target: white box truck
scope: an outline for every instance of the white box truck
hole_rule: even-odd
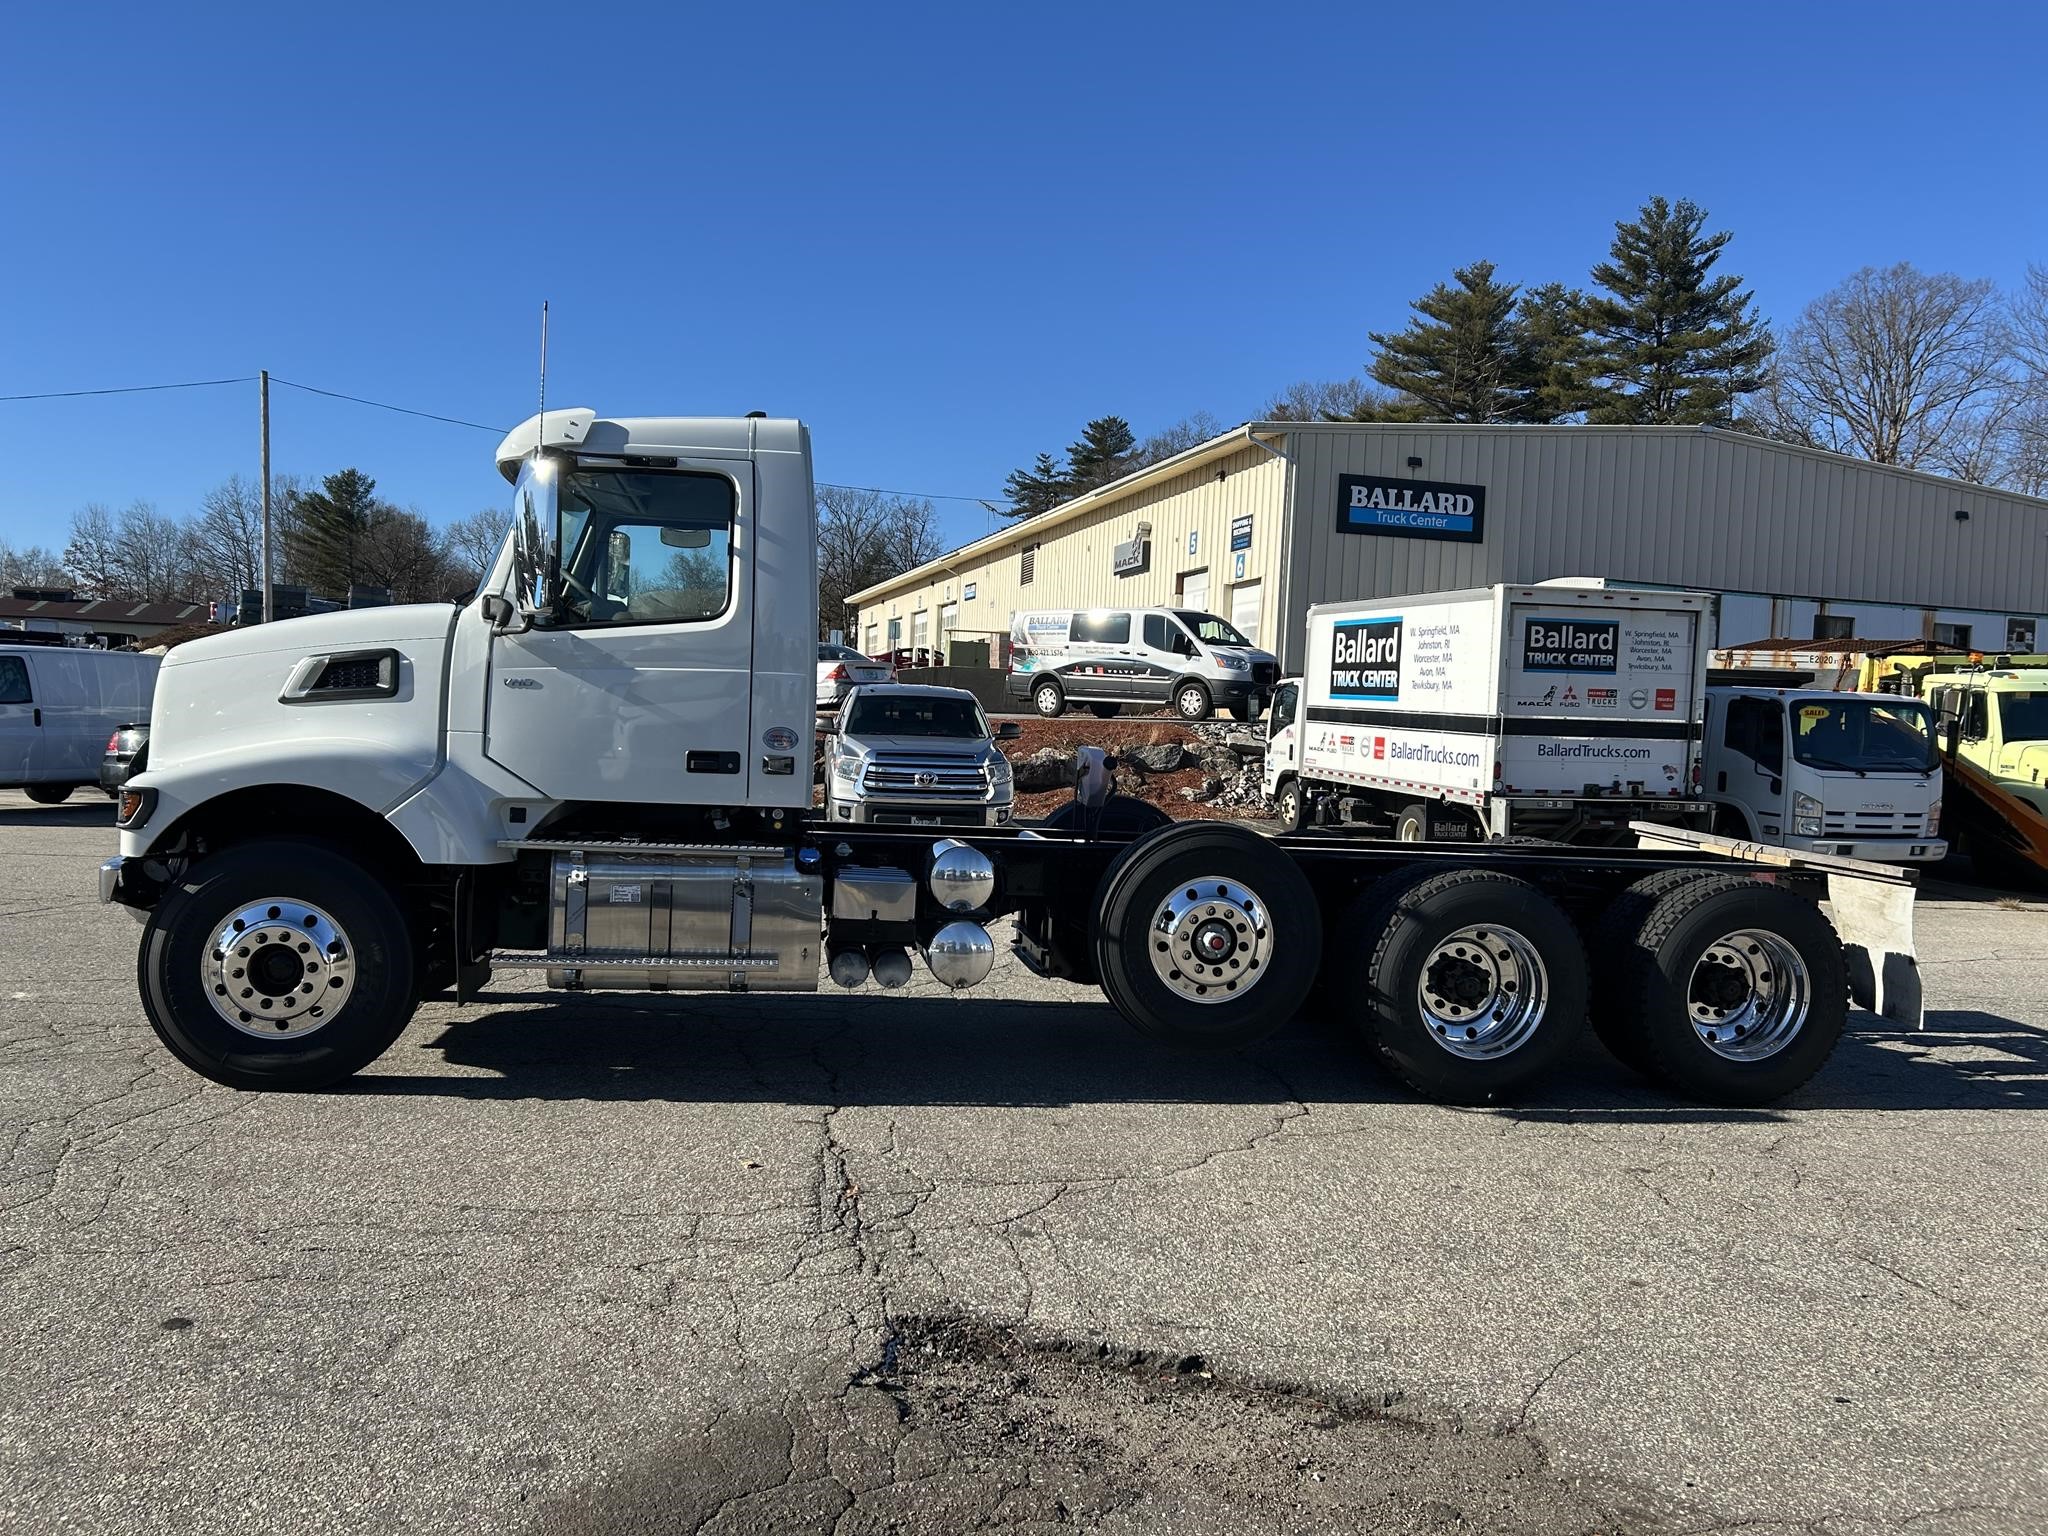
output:
[[[394,1042],[424,996],[472,997],[494,969],[539,972],[552,988],[779,994],[908,981],[915,952],[949,989],[988,982],[1000,934],[1035,971],[1098,985],[1120,1013],[1152,1037],[1214,1049],[1246,1044],[1292,1018],[1320,976],[1388,1067],[1423,1093],[1461,1101],[1499,1097],[1561,1058],[1588,1022],[1626,1058],[1686,1095],[1748,1105],[1784,1095],[1820,1068],[1843,1030],[1851,984],[1899,1016],[1917,1018],[1917,1001],[1888,980],[1910,963],[1911,876],[1887,867],[1781,863],[1768,882],[1696,848],[1403,847],[1344,837],[1267,838],[1244,826],[1166,820],[1150,806],[1112,796],[1101,752],[1085,748],[1075,799],[1040,825],[927,829],[828,822],[811,808],[817,601],[815,505],[808,432],[795,420],[604,416],[579,408],[528,421],[500,445],[497,465],[513,486],[514,530],[473,600],[327,613],[206,637],[172,650],[157,679],[148,764],[121,789],[119,854],[100,867],[100,894],[144,919],[137,973],[144,1009],[168,1052],[198,1073],[240,1089],[317,1089],[364,1068]],[[1537,642],[1575,686],[1680,688],[1700,617],[1693,599],[1520,593],[1359,621],[1322,619],[1317,707],[1354,708],[1407,682],[1453,710],[1468,634],[1496,649],[1500,622],[1543,624]],[[1882,899],[1834,906],[1842,937],[1811,898],[1850,880]],[[1695,695],[1644,707],[1645,727],[1691,721]],[[1328,664],[1343,633],[1345,701],[1331,705]],[[1459,738],[1408,724],[1419,754]]]
[[[1310,608],[1305,676],[1281,683],[1270,721],[1265,788],[1294,828],[1310,822],[1382,822],[1403,842],[1529,835],[1574,843],[1633,844],[1632,820],[1704,830],[1712,810],[1699,793],[1699,748],[1711,598],[1704,594],[1561,583],[1487,588]]]

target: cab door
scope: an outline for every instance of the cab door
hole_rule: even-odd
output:
[[[540,531],[551,556],[539,572],[534,627],[494,636],[486,718],[486,755],[553,798],[576,801],[739,806],[754,799],[751,733],[754,602],[750,540],[757,490],[749,458],[681,460],[654,469],[541,460],[524,467],[515,492],[515,520]]]
[[[1275,692],[1270,711],[1264,790],[1270,799],[1284,778],[1300,773],[1298,711],[1299,681],[1289,680],[1280,684]]]

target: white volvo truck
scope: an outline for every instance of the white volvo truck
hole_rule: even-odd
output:
[[[1688,1096],[1736,1104],[1769,1101],[1809,1078],[1836,1044],[1854,980],[1890,1014],[1918,1018],[1910,967],[1910,877],[1837,860],[1757,875],[1687,847],[1654,851],[1374,844],[1165,820],[1149,807],[1111,797],[1100,754],[1085,755],[1075,799],[1042,827],[923,830],[832,825],[811,810],[817,612],[814,500],[808,432],[791,419],[602,418],[579,408],[527,421],[497,452],[514,497],[514,531],[473,602],[331,613],[240,630],[177,647],[161,667],[147,761],[119,802],[120,853],[100,869],[101,894],[144,918],[137,972],[146,1013],[166,1047],[195,1072],[242,1089],[330,1085],[376,1060],[426,996],[471,997],[495,968],[535,970],[553,987],[782,993],[907,981],[917,953],[946,986],[969,988],[990,976],[996,919],[1014,918],[1015,950],[1037,972],[1097,984],[1126,1020],[1161,1039],[1214,1049],[1249,1042],[1295,1015],[1320,977],[1383,1060],[1421,1093],[1466,1101],[1501,1094],[1566,1053],[1589,1017],[1615,1051]],[[1812,896],[1831,882],[1847,948]]]

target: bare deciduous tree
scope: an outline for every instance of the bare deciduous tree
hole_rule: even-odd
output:
[[[15,548],[0,540],[0,589],[10,590],[16,587],[48,589],[61,589],[71,586],[74,579],[65,567],[61,556],[46,547],[35,545]]]
[[[1887,464],[1928,469],[1982,482],[1995,476],[2003,420],[2011,407],[2007,323],[1994,284],[1946,273],[1926,274],[1904,262],[1885,269],[1865,268],[1809,305],[1781,347],[1772,383],[1755,413],[1758,424],[1774,435]]]
[[[2048,266],[2030,264],[2024,284],[2012,302],[2010,324],[2013,377],[2011,408],[2008,415],[2009,439],[2004,484],[2031,496],[2048,494]]]
[[[443,547],[452,578],[474,586],[489,572],[499,553],[512,520],[508,509],[492,507],[480,510],[450,524],[443,530]]]
[[[934,510],[930,501],[891,496],[876,491],[823,486],[818,490],[820,634],[846,626],[846,599],[855,592],[931,559],[942,550]]]
[[[88,597],[97,598],[119,595],[121,568],[118,544],[118,532],[113,514],[104,504],[95,502],[86,505],[72,516],[70,538],[62,555],[63,563],[78,588]]]
[[[1296,381],[1274,396],[1260,409],[1259,420],[1303,422],[1361,420],[1382,414],[1394,405],[1397,397],[1373,386],[1361,378],[1321,381]]]

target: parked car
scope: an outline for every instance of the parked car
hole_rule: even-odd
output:
[[[1015,721],[994,730],[976,698],[965,690],[925,685],[861,685],[851,691],[837,719],[827,757],[827,815],[833,822],[923,827],[990,827],[1008,824],[1013,814],[1014,788],[1011,767],[995,742],[1021,734]]]
[[[934,649],[920,646],[898,648],[888,654],[887,659],[892,666],[898,670],[942,666],[944,662],[943,654]]]
[[[129,777],[141,770],[145,763],[149,729],[147,723],[129,723],[118,727],[109,738],[100,766],[99,785],[111,798],[117,798]]]
[[[886,662],[876,661],[849,647],[822,641],[818,646],[816,706],[820,712],[837,708],[849,692],[858,685],[894,682],[894,671]]]
[[[39,804],[61,804],[75,789],[98,782],[105,745],[116,726],[145,717],[151,705],[159,657],[58,645],[0,644],[0,788],[22,788]]]

